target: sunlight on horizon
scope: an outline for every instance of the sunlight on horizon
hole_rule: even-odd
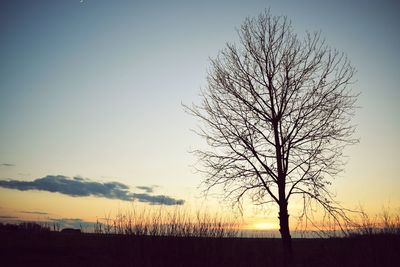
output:
[[[263,230],[278,230],[279,228],[279,226],[278,225],[274,223],[264,222],[257,222],[259,223],[255,223],[248,229]]]

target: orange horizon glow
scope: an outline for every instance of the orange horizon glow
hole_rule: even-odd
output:
[[[269,222],[259,222],[251,225],[250,226],[248,229],[261,230],[278,230],[279,228],[279,226],[277,224]]]

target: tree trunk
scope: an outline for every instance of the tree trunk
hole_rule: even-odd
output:
[[[287,203],[288,202],[284,201],[278,206],[280,206],[279,217],[280,227],[280,231],[282,240],[283,250],[285,259],[285,262],[290,262],[292,259],[293,254],[292,245],[292,241],[289,228],[289,217],[287,207]]]

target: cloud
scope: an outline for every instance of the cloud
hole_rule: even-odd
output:
[[[45,215],[46,215],[50,214],[46,212],[32,211],[19,211],[20,213],[29,214]]]
[[[70,178],[65,176],[60,175],[56,176],[48,175],[48,176],[30,181],[6,180],[0,180],[0,187],[14,189],[23,191],[30,190],[39,190],[51,192],[56,192],[75,197],[92,196],[129,201],[136,201],[143,202],[155,205],[180,205],[184,204],[184,200],[176,199],[163,195],[149,195],[152,191],[152,187],[147,187],[141,186],[141,189],[146,191],[146,193],[132,193],[127,185],[117,182],[108,182],[102,183],[79,177]],[[145,190],[150,188],[151,190]]]
[[[18,217],[12,216],[0,216],[0,219],[18,219]]]
[[[174,205],[182,205],[184,204],[184,200],[177,200],[173,198],[163,195],[152,195],[154,196],[145,193],[139,194],[133,193],[132,196],[136,199],[137,199],[141,202],[147,202],[151,204],[155,204]]]
[[[0,163],[0,166],[5,167],[12,167],[16,165],[9,163],[8,163]]]
[[[147,186],[138,186],[134,187],[137,188],[137,189],[145,191],[147,193],[153,193],[154,189],[154,186],[151,187]]]

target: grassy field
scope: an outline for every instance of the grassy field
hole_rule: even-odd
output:
[[[70,234],[52,231],[46,231],[19,229],[6,229],[0,230],[0,266],[146,266],[282,266],[283,262],[280,239],[268,238],[203,237],[161,236],[149,236],[95,233]],[[365,234],[342,238],[293,239],[294,261],[290,266],[397,266],[400,262],[400,234]]]

